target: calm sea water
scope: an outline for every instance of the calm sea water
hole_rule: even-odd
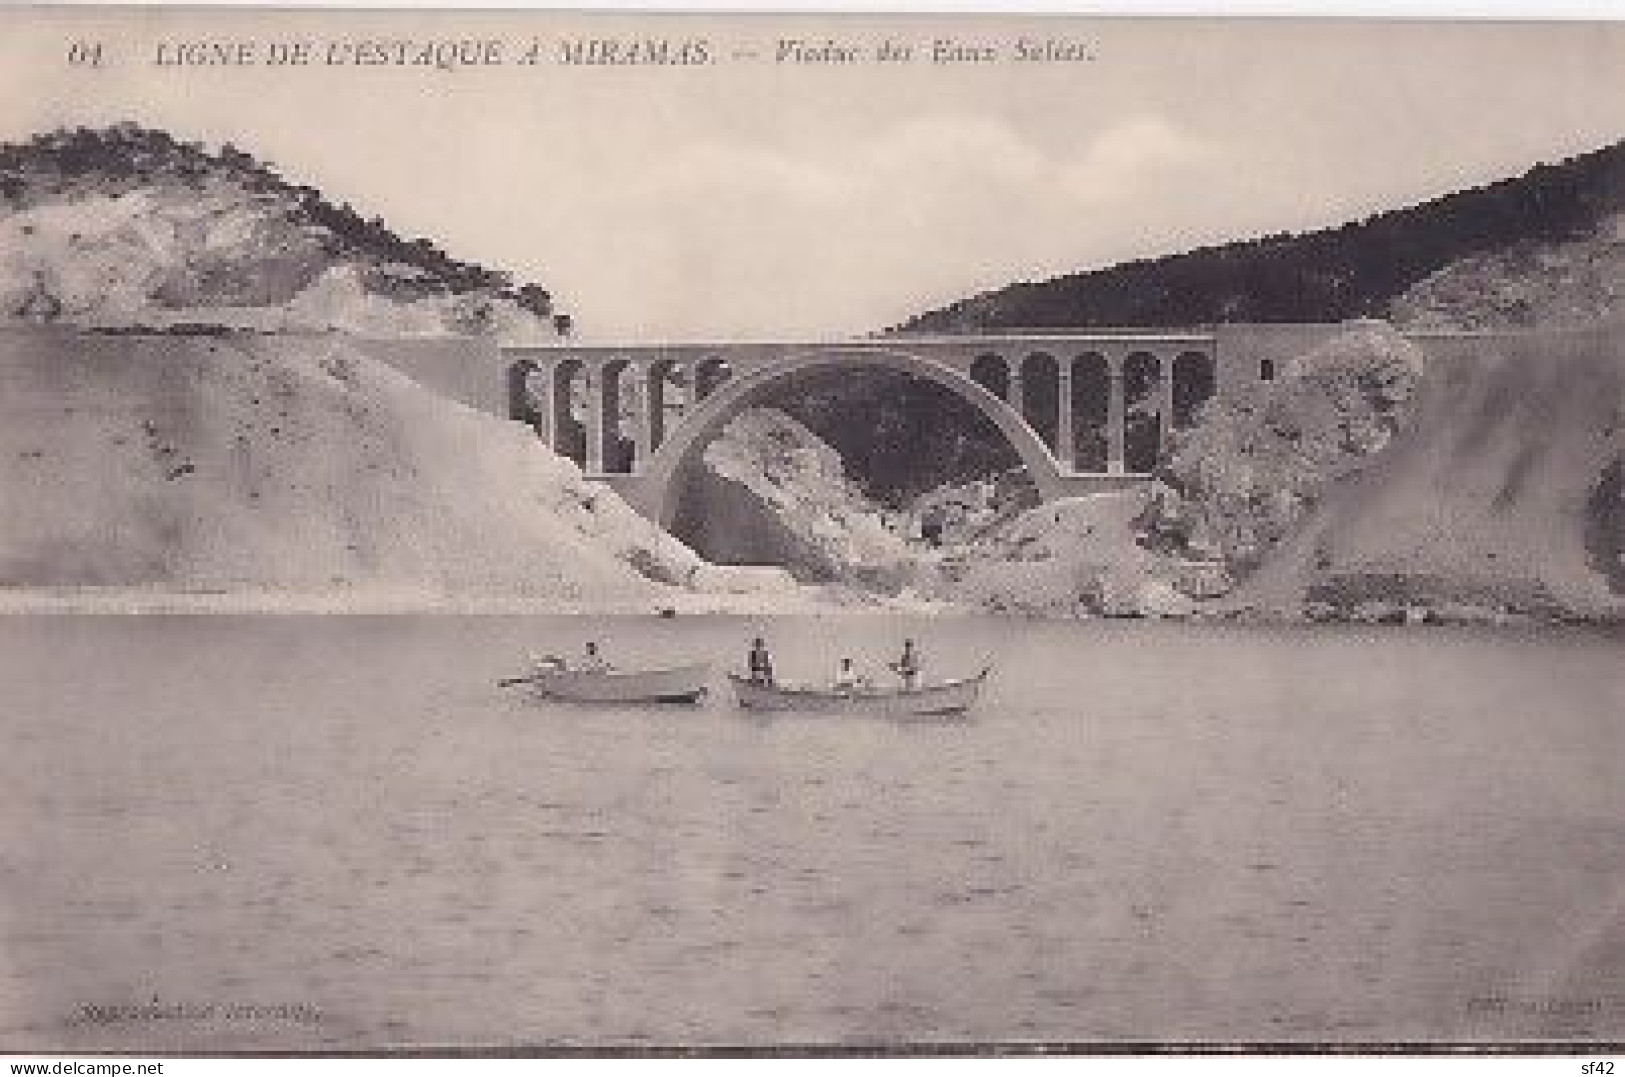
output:
[[[1625,661],[1618,633],[1206,628],[962,620],[60,616],[0,620],[0,1048],[351,1048],[443,1045],[869,1043],[877,1041],[1495,1039],[1625,1037]],[[843,652],[878,658],[914,634],[936,674],[998,666],[984,706],[971,721],[942,724],[748,717],[720,697],[703,707],[644,712],[536,706],[493,684],[529,652],[574,649],[591,634],[621,661],[705,655],[736,663],[758,630],[774,642],[782,676],[824,675]]]

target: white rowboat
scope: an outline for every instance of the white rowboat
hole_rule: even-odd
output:
[[[729,673],[740,707],[751,710],[804,712],[822,714],[844,714],[886,717],[947,716],[962,714],[975,704],[991,669],[986,668],[973,677],[911,688],[897,687],[863,687],[846,690],[782,684],[764,685]]]
[[[511,679],[508,683],[527,683],[536,696],[577,702],[638,704],[643,703],[695,703],[707,693],[712,669],[707,662],[663,669],[594,671],[562,669],[539,669],[528,677]]]

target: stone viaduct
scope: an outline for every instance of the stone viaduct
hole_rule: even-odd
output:
[[[529,423],[548,445],[579,463],[587,475],[612,484],[638,511],[665,525],[672,521],[679,475],[692,458],[739,412],[828,372],[849,369],[886,370],[929,381],[974,407],[996,426],[1022,461],[1043,500],[1120,487],[1147,480],[1167,451],[1172,433],[1191,424],[1199,405],[1215,394],[1243,392],[1274,377],[1279,364],[1334,329],[1322,326],[1223,326],[1193,331],[1104,331],[931,337],[904,336],[835,342],[556,346],[505,349],[508,417]]]

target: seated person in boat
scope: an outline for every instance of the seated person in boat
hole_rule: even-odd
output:
[[[905,690],[917,688],[922,670],[922,663],[913,639],[906,639],[901,656],[891,666],[901,679]]]
[[[612,667],[600,654],[599,646],[596,641],[588,641],[585,645],[583,657],[577,668],[582,672],[601,673],[609,672]]]
[[[867,687],[868,679],[857,671],[851,658],[845,656],[841,661],[836,675],[831,687],[836,691],[855,691]]]
[[[568,668],[568,663],[562,658],[557,655],[549,653],[544,655],[533,656],[531,660],[532,677],[538,677],[549,674],[555,674],[563,671]]]
[[[750,683],[765,686],[772,686],[775,680],[771,655],[766,646],[763,638],[759,637],[754,639],[748,654],[748,671]]]

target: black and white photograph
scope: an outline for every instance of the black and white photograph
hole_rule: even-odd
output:
[[[254,1056],[1621,1052],[1625,1032],[1625,21],[902,13],[284,9],[149,6],[0,9],[0,1054],[37,1056]]]

